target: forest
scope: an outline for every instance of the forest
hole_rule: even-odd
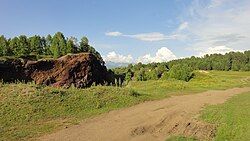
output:
[[[131,64],[126,67],[114,68],[113,71],[117,74],[123,75],[126,81],[128,82],[132,80],[141,81],[152,80],[165,79],[169,79],[174,78],[180,80],[189,81],[193,76],[193,70],[208,70],[231,71],[250,71],[250,50],[243,52],[229,52],[224,55],[220,54],[216,54],[206,55],[202,57],[197,57],[193,56],[188,58],[173,60],[168,62],[158,63],[153,63],[145,64],[139,63],[135,64]]]
[[[47,58],[54,57],[52,58],[57,58],[61,56],[65,55],[69,53],[74,53],[89,52],[94,54],[98,59],[102,60],[101,55],[91,46],[89,44],[88,38],[84,36],[81,39],[79,43],[76,37],[65,37],[62,32],[58,32],[51,36],[50,34],[45,37],[42,37],[38,35],[33,35],[35,36],[28,37],[25,35],[21,35],[17,37],[10,38],[8,39],[3,35],[0,36],[0,57],[3,56],[12,56],[20,58],[23,57]]]

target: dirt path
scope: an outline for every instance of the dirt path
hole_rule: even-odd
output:
[[[113,111],[96,117],[91,119],[87,119],[80,124],[57,132],[50,135],[47,135],[40,138],[41,140],[58,141],[153,141],[163,141],[171,134],[181,134],[194,136],[202,140],[209,139],[214,136],[215,129],[214,125],[212,125],[196,120],[196,118],[200,110],[207,104],[218,104],[224,102],[233,95],[245,92],[250,91],[250,87],[246,88],[236,88],[220,91],[209,91],[193,95],[177,96],[157,101],[146,102],[129,108]]]

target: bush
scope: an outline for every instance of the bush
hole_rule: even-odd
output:
[[[179,80],[183,80],[188,82],[192,77],[193,76],[193,72],[191,71],[193,71],[188,65],[184,65],[176,64],[178,65],[173,65],[169,72],[170,79],[171,78],[177,79]]]

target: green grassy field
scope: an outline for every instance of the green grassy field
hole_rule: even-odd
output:
[[[214,140],[219,141],[248,141],[250,138],[250,92],[246,93],[235,96],[229,100],[225,103],[220,105],[210,106],[207,107],[202,113],[201,117],[204,121],[218,125],[216,135]]]
[[[73,88],[67,89],[60,89],[49,87],[40,87],[33,84],[5,84],[0,87],[0,135],[0,140],[15,140],[31,138],[51,131],[61,126],[67,126],[71,124],[76,124],[80,121],[78,120],[115,109],[129,106],[138,103],[144,99],[138,95],[138,94],[126,88],[108,87],[102,87],[98,86],[82,90]]]
[[[130,83],[127,87],[128,87],[140,93],[147,95],[152,99],[155,99],[167,97],[172,95],[196,93],[208,90],[211,90],[226,89],[234,87],[243,87],[250,86],[250,72],[238,72],[230,71],[226,72],[220,71],[214,71],[204,72],[196,71],[195,74],[194,78],[192,79],[188,82],[177,80],[172,79],[168,80],[162,80],[154,81],[156,80],[144,81],[134,81]]]
[[[127,86],[122,88],[107,86],[97,86],[85,89],[68,88],[70,89],[56,88],[39,86],[32,83],[26,84],[19,83],[15,84],[4,84],[0,83],[0,140],[24,140],[31,139],[46,133],[52,132],[58,129],[70,126],[70,125],[80,123],[78,122],[84,119],[99,114],[112,110],[126,107],[134,105],[144,101],[164,98],[173,95],[178,95],[195,93],[212,89],[225,89],[235,87],[241,87],[250,86],[250,72],[225,72],[212,71],[208,72],[195,72],[195,77],[189,82],[174,80],[163,80],[139,82],[132,82]]]

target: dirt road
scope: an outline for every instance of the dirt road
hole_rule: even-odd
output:
[[[194,136],[199,139],[210,139],[214,136],[215,126],[200,121],[196,119],[200,110],[207,104],[217,104],[225,102],[229,98],[234,95],[249,91],[250,91],[250,88],[236,88],[220,91],[209,91],[193,95],[177,96],[157,101],[146,102],[126,109],[117,110],[89,119],[87,119],[80,124],[42,137],[39,139],[46,141],[117,141],[164,141],[170,134],[181,134]]]

